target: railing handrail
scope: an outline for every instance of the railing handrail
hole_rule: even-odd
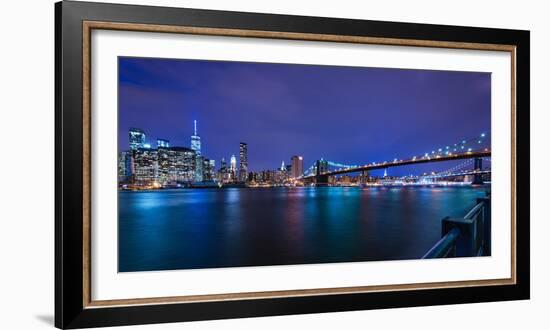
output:
[[[422,257],[423,259],[448,257],[478,255],[490,255],[490,196],[488,193],[486,198],[478,198],[476,203],[467,213],[463,218],[451,218],[447,217],[442,220],[442,238]]]
[[[455,245],[456,242],[460,234],[460,228],[454,228],[450,231],[437,242],[422,258],[425,259],[446,257]]]
[[[485,201],[481,201],[470,210],[464,217],[464,219],[472,219],[476,213],[480,212],[483,207],[485,203]]]

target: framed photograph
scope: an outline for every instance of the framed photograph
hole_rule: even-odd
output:
[[[340,311],[524,299],[529,299],[529,31],[246,13],[63,1],[56,4],[56,327],[75,328]]]

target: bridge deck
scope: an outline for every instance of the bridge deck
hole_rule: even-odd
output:
[[[491,157],[491,151],[478,151],[476,152],[468,152],[462,153],[443,156],[426,157],[409,159],[382,163],[371,164],[362,166],[322,173],[321,176],[330,176],[350,173],[368,171],[393,167],[410,165],[434,162],[438,162],[483,157]],[[315,175],[311,175],[303,178],[308,178],[315,177]]]

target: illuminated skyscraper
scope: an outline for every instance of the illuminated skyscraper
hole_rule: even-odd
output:
[[[159,181],[161,184],[184,183],[193,182],[195,179],[195,152],[189,148],[181,147],[170,147],[172,148],[159,147],[157,153],[158,157],[159,177]]]
[[[201,141],[200,137],[197,133],[197,120],[194,120],[194,133],[191,137],[191,149],[195,152],[196,156],[195,177],[195,181],[198,182],[203,181],[203,169],[204,167],[203,158],[201,155]]]
[[[248,171],[247,150],[247,144],[243,142],[240,142],[239,151],[239,157],[240,155],[239,163],[239,181],[244,182],[247,180],[248,176]]]
[[[214,169],[211,164],[211,162],[210,160],[203,157],[203,180],[205,181],[209,181],[214,179],[213,173]]]
[[[196,160],[195,175],[195,182],[200,182],[204,180],[204,157],[201,155],[196,155],[195,162]]]
[[[235,180],[236,178],[237,170],[236,163],[236,159],[235,155],[232,155],[230,159],[230,172],[231,180]]]
[[[207,169],[208,167],[208,180],[212,180],[216,179],[215,162],[215,160],[211,159],[212,160],[208,160]],[[205,167],[206,169],[206,165],[205,163]]]
[[[138,128],[131,128],[129,131],[129,146],[131,150],[136,150],[145,146],[145,142],[146,136],[144,131]]]
[[[197,133],[197,120],[194,120],[194,133],[191,137],[191,149],[195,151],[196,155],[201,155],[201,141],[200,137]]]
[[[155,149],[140,148],[134,151],[135,182],[139,184],[151,184],[156,182],[158,178],[158,157],[157,150]]]
[[[167,148],[171,145],[169,145],[169,140],[161,139],[157,139],[157,147],[162,147]]]
[[[118,159],[118,181],[119,183],[123,183],[128,182],[130,178],[132,173],[131,168],[131,152],[127,151],[121,151],[123,152],[119,152]]]
[[[291,175],[293,178],[297,178],[301,176],[303,173],[303,157],[301,156],[296,156],[296,155],[291,157],[291,164],[292,162],[291,171]]]

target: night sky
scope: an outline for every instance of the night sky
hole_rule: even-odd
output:
[[[201,137],[203,156],[215,160],[218,168],[222,157],[228,162],[232,153],[238,158],[239,142],[248,142],[249,169],[253,171],[278,168],[283,160],[288,164],[292,155],[303,155],[305,168],[322,158],[350,165],[412,157],[490,131],[491,73],[440,71],[305,65],[119,57],[119,121],[118,150],[128,150],[128,128],[133,127],[144,129],[148,142],[155,147],[157,138],[169,139],[172,146],[190,147],[194,119],[198,120],[198,132]],[[389,175],[402,175],[426,170],[426,166],[444,168],[452,165],[439,164],[389,169]]]

